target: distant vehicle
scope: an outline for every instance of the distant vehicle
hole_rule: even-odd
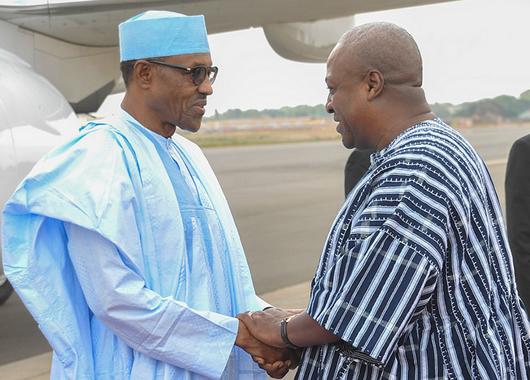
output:
[[[59,91],[54,88],[46,79],[32,69],[30,65],[12,53],[0,49],[0,208],[3,209],[5,204],[23,178],[27,175],[35,163],[53,147],[76,134],[79,128],[80,123],[72,108]],[[13,289],[5,277],[2,264],[0,267],[0,304],[4,303],[12,293]],[[0,247],[0,262],[2,257]]]

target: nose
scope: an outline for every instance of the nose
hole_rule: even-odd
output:
[[[208,77],[201,83],[202,84],[198,87],[198,91],[203,94],[210,95],[214,94],[213,93],[213,87]]]
[[[325,107],[327,113],[333,114],[334,112],[334,110],[332,104],[331,95],[328,95],[328,96]]]

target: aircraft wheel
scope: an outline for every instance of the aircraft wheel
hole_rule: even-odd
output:
[[[9,298],[13,291],[13,287],[7,279],[6,278],[4,283],[0,285],[0,305],[2,305]]]

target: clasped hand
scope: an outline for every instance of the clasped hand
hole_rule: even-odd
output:
[[[294,369],[298,366],[301,354],[300,350],[294,350],[286,347],[281,338],[280,329],[280,325],[283,318],[302,312],[304,310],[286,310],[270,308],[263,311],[252,311],[240,314],[236,316],[240,321],[240,325],[236,341],[236,345],[242,348],[252,356],[253,360],[273,378],[283,378],[290,369]]]

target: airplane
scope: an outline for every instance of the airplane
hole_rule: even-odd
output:
[[[237,0],[3,0],[0,6],[0,181],[0,204],[2,208],[18,185],[38,160],[53,147],[76,134],[80,123],[76,114],[95,112],[108,95],[124,91],[119,69],[118,24],[149,9],[162,9],[190,15],[204,14],[209,34],[261,27],[271,47],[283,58],[303,62],[324,62],[342,34],[355,25],[355,14],[432,4],[453,0]],[[6,278],[0,264],[0,305],[6,301],[13,290]]]

